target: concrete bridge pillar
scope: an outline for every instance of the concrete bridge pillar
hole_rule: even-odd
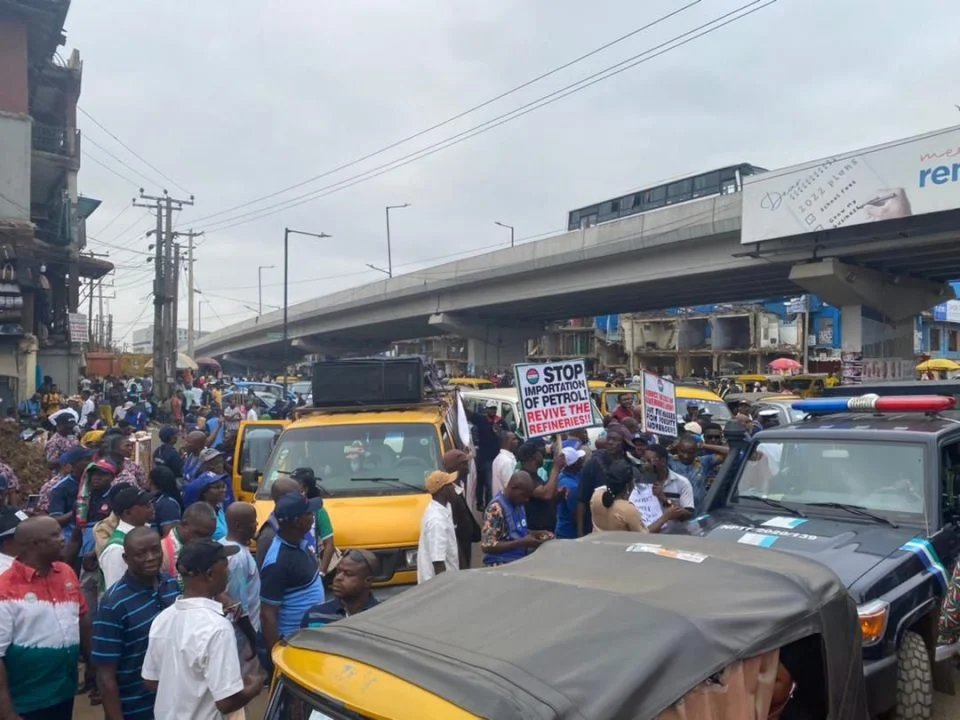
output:
[[[507,328],[494,325],[483,324],[446,313],[437,313],[430,317],[429,324],[441,332],[462,337],[467,340],[467,362],[477,372],[507,371],[514,364],[526,361],[527,342],[529,338],[538,336],[542,331],[542,325],[529,323]]]
[[[941,302],[954,298],[954,291],[950,285],[910,277],[898,276],[869,268],[844,263],[836,259],[796,265],[790,271],[790,280],[829,303],[841,308],[842,352],[861,353],[867,357],[908,359],[914,357],[914,332],[915,318],[922,312]]]

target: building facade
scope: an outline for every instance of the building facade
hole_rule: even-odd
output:
[[[77,185],[81,140],[76,121],[77,103],[81,91],[82,63],[76,49],[64,60],[57,48],[64,44],[63,26],[70,0],[0,0],[0,217],[0,408],[32,394],[41,376],[49,376],[65,390],[77,387],[83,347],[69,332],[71,315],[78,313],[80,286],[83,281],[100,278],[112,270],[112,265],[81,253],[86,244],[86,220],[100,202],[79,196]],[[87,326],[84,319],[74,316],[74,329]]]

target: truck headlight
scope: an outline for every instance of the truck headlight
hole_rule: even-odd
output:
[[[874,644],[880,641],[885,633],[889,612],[889,604],[880,600],[874,600],[858,607],[858,614],[862,637],[862,644],[866,646]]]
[[[417,561],[418,551],[415,549],[411,550],[405,550],[405,565],[409,568],[417,568]]]

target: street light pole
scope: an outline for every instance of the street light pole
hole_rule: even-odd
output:
[[[392,278],[392,253],[390,229],[390,209],[399,209],[409,207],[410,203],[405,203],[400,205],[389,205],[385,207],[386,221],[387,247],[388,257],[388,266],[387,271],[388,277]]]
[[[262,269],[272,269],[276,267],[274,265],[264,266],[260,265],[262,266],[258,266],[258,315],[262,315]]]
[[[284,256],[283,301],[282,346],[283,398],[286,402],[287,386],[287,358],[288,336],[288,255],[289,235],[295,234],[319,238],[329,238],[333,236],[323,233],[314,233],[296,230],[284,227]]]
[[[514,226],[503,223],[499,221],[495,221],[495,225],[501,226],[510,230],[510,239],[511,247],[515,247],[515,230]]]

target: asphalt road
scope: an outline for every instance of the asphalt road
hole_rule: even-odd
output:
[[[960,694],[952,696],[937,694],[936,696],[933,720],[954,720],[960,717]],[[91,708],[84,697],[78,698],[78,702],[74,712],[74,720],[102,720],[103,715],[100,708]],[[263,717],[268,697],[266,690],[246,710],[247,720],[258,720]],[[960,672],[957,672],[955,680],[959,694],[960,692]]]

